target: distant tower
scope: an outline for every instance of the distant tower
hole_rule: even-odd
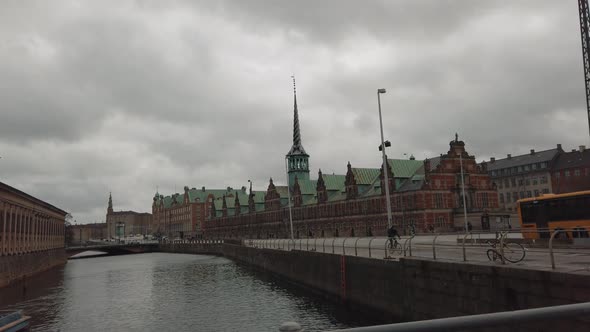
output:
[[[112,198],[111,193],[109,193],[108,207],[107,211],[107,215],[113,213],[113,209]]]
[[[301,142],[301,135],[299,125],[298,112],[296,94],[295,76],[292,76],[293,80],[294,94],[294,113],[293,136],[293,144],[290,150],[286,156],[288,163],[289,187],[293,186],[295,182],[295,177],[297,177],[299,181],[304,180],[309,180],[309,156],[304,149]]]

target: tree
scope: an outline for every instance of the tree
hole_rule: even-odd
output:
[[[74,234],[72,221],[73,217],[69,212],[65,217],[65,237],[64,241],[66,246],[70,246],[72,243],[74,239]]]

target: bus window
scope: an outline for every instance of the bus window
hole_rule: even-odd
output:
[[[575,229],[574,227],[572,234],[574,238],[587,238],[589,237],[589,233],[588,232],[585,228],[581,227],[576,227]]]
[[[557,231],[561,231],[555,235],[554,238],[557,239],[565,238],[569,238],[569,237],[566,231],[562,228],[557,228],[553,230],[553,232]]]

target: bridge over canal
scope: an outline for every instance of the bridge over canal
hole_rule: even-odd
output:
[[[158,251],[158,242],[154,241],[148,241],[150,242],[127,243],[98,243],[90,245],[65,247],[65,249],[68,259],[83,258],[86,256],[75,256],[81,253],[88,252],[103,252],[105,256],[141,253]]]

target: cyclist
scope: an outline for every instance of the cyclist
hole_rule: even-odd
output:
[[[395,243],[397,243],[397,241],[396,236],[398,239],[402,239],[401,238],[398,232],[395,228],[393,224],[387,231],[388,240],[390,243],[390,248],[395,248]]]

